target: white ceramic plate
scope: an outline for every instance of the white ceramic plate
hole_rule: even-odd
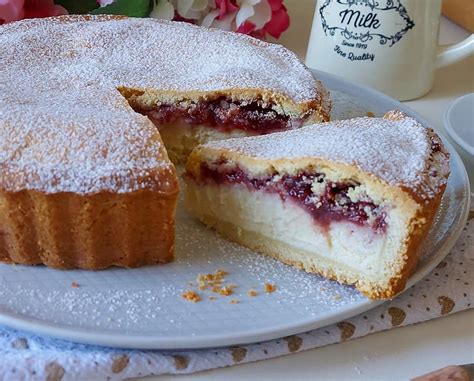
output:
[[[444,118],[445,128],[447,132],[453,140],[469,154],[474,157],[474,93],[470,93],[456,99],[449,107],[446,112]]]
[[[134,269],[112,269],[101,271],[60,271],[42,267],[0,265],[0,324],[83,343],[133,348],[178,349],[224,346],[268,340],[317,328],[345,319],[370,309],[381,303],[368,300],[352,288],[295,269],[226,241],[188,216],[180,205],[177,216],[176,261],[172,264]],[[410,286],[425,276],[446,256],[458,237],[466,221],[469,201],[469,186],[464,166],[453,148],[446,142],[451,154],[452,173],[435,222],[423,247],[425,254],[417,271],[409,281]],[[369,111],[379,116],[389,110],[397,108],[403,110],[425,124],[430,125],[423,118],[396,101],[374,90],[347,82],[328,74],[315,73],[331,91],[334,102],[333,118],[343,118],[364,115]],[[228,282],[239,285],[234,295],[213,301],[206,298],[212,293],[206,293],[200,303],[190,303],[180,296],[199,273],[210,273],[222,268],[229,272]],[[271,294],[266,294],[261,291],[265,282],[276,283],[278,290]],[[257,297],[248,297],[246,292],[252,288],[260,291]],[[80,288],[71,288],[72,281],[78,283]],[[231,304],[230,299],[238,299],[241,303]]]

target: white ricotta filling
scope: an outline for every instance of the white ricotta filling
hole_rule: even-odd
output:
[[[262,191],[251,191],[243,184],[225,185],[210,184],[197,186],[191,182],[188,187],[188,207],[199,216],[209,216],[238,226],[245,230],[257,233],[266,237],[283,242],[293,247],[312,253],[317,256],[335,261],[371,277],[377,277],[383,274],[384,262],[398,251],[400,239],[394,236],[398,233],[390,230],[390,223],[386,233],[375,233],[372,228],[358,225],[347,221],[334,221],[326,228],[320,225],[299,205],[291,201],[283,202],[278,195]]]

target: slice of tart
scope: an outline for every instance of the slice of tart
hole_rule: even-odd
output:
[[[300,129],[270,135],[213,142],[197,147],[188,158],[186,177],[187,187],[186,201],[188,209],[201,220],[233,241],[297,267],[354,286],[370,298],[390,298],[403,289],[419,258],[418,246],[428,231],[444,191],[449,173],[449,156],[439,138],[435,133],[399,111],[391,111],[382,118],[359,118],[304,127]]]

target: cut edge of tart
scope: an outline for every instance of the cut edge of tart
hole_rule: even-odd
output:
[[[331,105],[328,91],[322,86],[320,82],[314,79],[314,86],[317,91],[317,97],[309,101],[298,102],[287,95],[267,89],[243,89],[235,88],[209,92],[202,92],[196,91],[188,92],[166,91],[120,87],[119,90],[129,103],[133,110],[148,117],[158,129],[167,148],[168,153],[173,163],[185,163],[194,146],[217,140],[221,140],[235,137],[256,136],[300,128],[305,125],[329,121]]]
[[[300,129],[264,136],[236,139],[210,143],[197,147],[189,158],[185,177],[187,182],[186,201],[187,208],[202,221],[233,241],[294,266],[348,284],[352,284],[368,297],[376,299],[393,297],[404,288],[407,280],[416,267],[420,255],[419,244],[428,232],[445,188],[449,173],[448,156],[437,134],[398,111],[391,111],[382,118],[359,118],[304,127]]]

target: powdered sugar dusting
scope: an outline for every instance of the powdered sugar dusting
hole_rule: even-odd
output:
[[[422,126],[415,120],[403,114],[399,120],[366,117],[337,121],[304,127],[300,129],[262,136],[207,143],[207,147],[232,150],[253,158],[271,160],[314,157],[358,166],[362,170],[373,174],[392,185],[400,185],[415,190],[421,198],[432,198],[446,181],[449,173],[448,156],[440,140],[433,131]],[[433,151],[433,144],[439,145],[439,151]],[[401,114],[395,111],[390,114],[399,117]]]
[[[165,157],[162,144],[152,124],[145,118],[134,113],[117,89],[121,87],[181,91],[209,91],[238,88],[249,89],[269,89],[301,103],[321,97],[321,87],[295,55],[281,46],[266,43],[241,35],[200,28],[188,24],[145,19],[112,19],[108,17],[92,18],[89,22],[82,17],[28,20],[0,26],[0,104],[0,169],[2,174],[1,187],[12,190],[24,188],[49,192],[68,191],[82,193],[92,193],[105,189],[121,192],[156,186],[167,188],[158,181],[162,173],[172,171],[172,167]]]

